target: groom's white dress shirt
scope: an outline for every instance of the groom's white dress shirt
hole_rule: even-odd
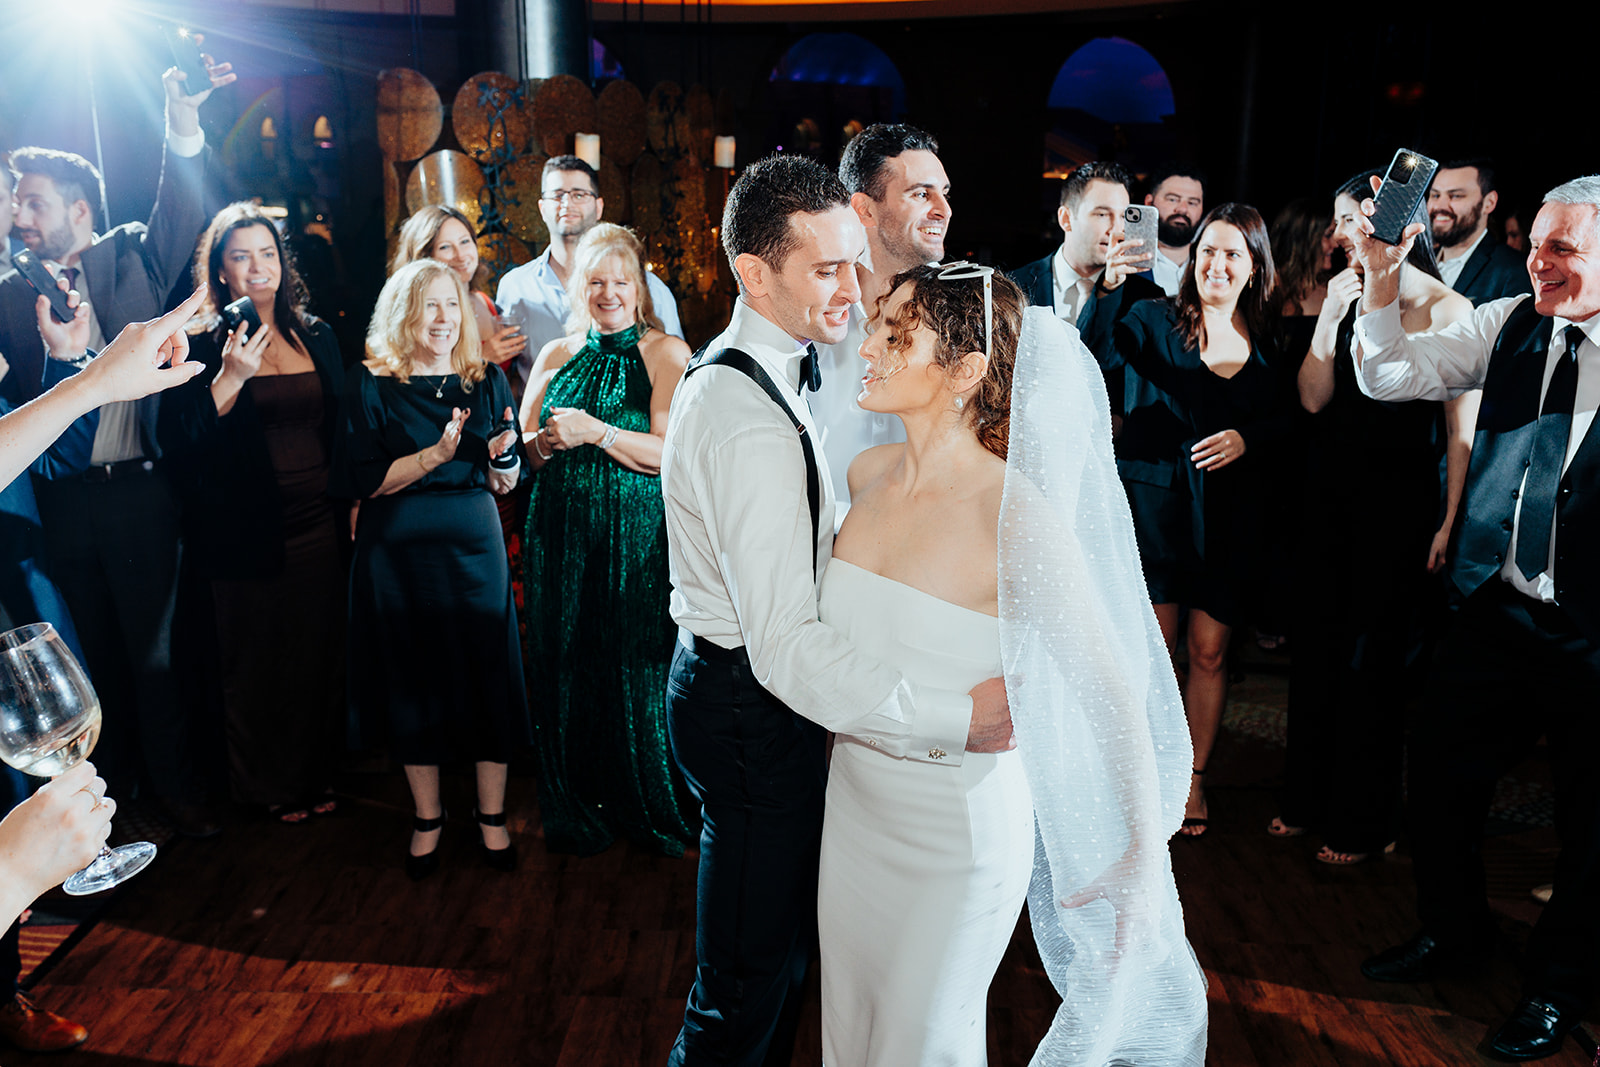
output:
[[[756,681],[792,710],[831,731],[851,735],[896,756],[952,764],[961,762],[973,710],[969,696],[913,685],[888,666],[857,654],[844,636],[818,620],[818,595],[833,543],[835,499],[825,454],[816,450],[822,499],[816,539],[813,544],[802,448],[795,427],[754,382],[736,369],[710,365],[683,379],[674,395],[662,457],[661,481],[666,513],[672,618],[688,633],[726,648],[745,647]],[[815,440],[816,422],[797,389],[803,346],[739,299],[728,328],[708,345],[709,354],[731,347],[747,353],[767,372]]]

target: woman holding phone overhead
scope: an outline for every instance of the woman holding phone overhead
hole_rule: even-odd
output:
[[[345,585],[339,547],[339,517],[346,511],[327,497],[329,465],[344,373],[342,360],[330,326],[306,313],[307,293],[271,220],[252,203],[238,201],[219,212],[202,237],[194,264],[195,282],[207,295],[190,328],[190,356],[207,369],[163,398],[157,431],[182,498],[186,568],[210,583],[220,654],[231,784],[234,801],[260,807],[286,824],[335,810],[329,787],[342,723],[343,629],[338,622]]]

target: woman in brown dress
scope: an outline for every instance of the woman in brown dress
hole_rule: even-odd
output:
[[[209,582],[214,604],[232,791],[235,802],[262,807],[287,824],[335,810],[329,786],[342,725],[345,578],[339,551],[339,517],[348,511],[327,497],[329,460],[344,366],[330,327],[306,313],[307,295],[272,220],[251,203],[231,203],[214,218],[199,245],[193,275],[208,295],[191,329],[191,355],[208,369],[163,398],[158,433],[184,500],[185,555],[191,574]],[[229,329],[221,309],[247,296],[262,326]]]

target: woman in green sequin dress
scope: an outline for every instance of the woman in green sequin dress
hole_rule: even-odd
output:
[[[665,721],[665,681],[676,632],[668,613],[668,572],[659,469],[670,399],[690,355],[687,345],[662,330],[650,304],[639,241],[624,227],[599,223],[579,242],[569,283],[574,334],[547,344],[534,365],[521,411],[530,461],[537,472],[525,538],[528,683],[540,764],[539,789],[546,844],[550,850],[588,855],[605,850],[619,834],[673,857],[681,854],[693,838],[681,778],[669,749]]]

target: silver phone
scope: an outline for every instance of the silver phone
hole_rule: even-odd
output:
[[[1137,254],[1148,254],[1153,257],[1158,251],[1157,246],[1159,214],[1158,209],[1151,205],[1130,205],[1124,209],[1123,223],[1124,239],[1137,239],[1143,243],[1136,248]],[[1145,272],[1151,269],[1153,258],[1142,267]]]

